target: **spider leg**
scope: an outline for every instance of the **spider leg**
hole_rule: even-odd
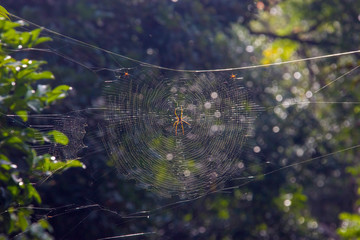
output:
[[[183,134],[184,136],[184,129],[182,121],[181,124]]]
[[[176,124],[180,121],[176,120],[173,125],[173,127],[175,127],[175,123]]]
[[[177,135],[177,130],[178,122],[176,122],[175,131],[175,135]]]
[[[187,123],[185,124],[191,125],[191,124],[183,120],[181,121],[185,123]]]
[[[176,107],[174,111],[176,117],[178,118],[176,111]]]

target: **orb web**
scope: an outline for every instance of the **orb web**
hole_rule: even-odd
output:
[[[138,73],[120,73],[117,80],[107,81],[104,88],[104,96],[106,104],[105,121],[100,127],[108,153],[115,162],[120,172],[129,178],[134,179],[144,186],[162,195],[170,197],[176,195],[187,198],[205,194],[219,187],[239,169],[239,157],[249,135],[260,108],[252,102],[247,90],[237,81],[219,73],[179,74],[168,76],[164,73],[149,71],[143,71]]]
[[[78,159],[78,154],[82,149],[86,147],[83,141],[86,133],[86,129],[87,123],[85,118],[77,114],[68,114],[63,116],[60,118],[54,119],[54,129],[64,134],[69,140],[68,144],[64,145],[59,144],[55,143],[49,145],[49,153],[56,157],[60,159]]]
[[[86,146],[83,141],[86,131],[86,118],[79,115],[79,114],[70,113],[68,114],[47,114],[27,115],[28,120],[24,123],[20,118],[22,116],[14,115],[7,115],[9,126],[16,129],[28,129],[25,133],[33,136],[33,141],[29,143],[32,148],[36,150],[37,154],[41,155],[44,154],[49,154],[53,156],[58,160],[69,160],[78,158],[78,153]],[[61,134],[56,137],[60,138],[65,137],[67,143],[59,143],[49,138],[54,130]]]

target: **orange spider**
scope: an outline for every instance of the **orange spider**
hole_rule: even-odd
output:
[[[190,124],[184,120],[183,119],[183,109],[181,106],[181,113],[179,117],[176,112],[176,107],[175,110],[175,115],[177,119],[174,123],[173,126],[174,128],[175,126],[175,135],[177,135],[177,128],[180,123],[181,125],[183,134],[184,136],[184,130],[183,123],[185,123],[189,125],[192,125]]]
[[[236,75],[235,74],[231,74],[230,78],[233,79],[237,78],[236,77]]]
[[[127,72],[125,72],[124,75],[126,77],[128,77],[130,74]]]

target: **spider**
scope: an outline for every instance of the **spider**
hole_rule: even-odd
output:
[[[179,117],[176,112],[176,107],[175,110],[175,115],[177,119],[174,123],[173,125],[175,128],[175,135],[177,135],[177,128],[180,123],[181,125],[183,134],[184,136],[184,130],[183,123],[185,123],[189,125],[192,125],[190,124],[184,120],[183,119],[183,109],[181,106],[181,113]]]

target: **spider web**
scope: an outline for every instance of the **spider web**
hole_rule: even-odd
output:
[[[73,159],[77,159],[80,151],[87,146],[83,142],[86,131],[86,118],[77,113],[62,114],[41,114],[25,115],[29,118],[25,124],[21,119],[22,115],[6,115],[8,118],[8,126],[18,129],[25,128],[32,129],[33,141],[29,143],[32,148],[36,150],[39,155],[46,154],[51,154],[54,158],[52,159],[63,161]],[[47,133],[54,130],[59,131],[67,137],[68,143],[64,145],[48,139],[39,133]]]
[[[103,112],[98,125],[103,142],[110,157],[115,163],[120,172],[129,179],[134,179],[141,185],[162,196],[169,197],[178,195],[182,198],[191,199],[206,195],[219,189],[235,189],[250,183],[238,184],[235,180],[229,188],[223,185],[231,179],[260,179],[270,174],[316,160],[360,147],[356,145],[316,157],[300,160],[302,148],[293,146],[297,154],[290,163],[284,159],[276,170],[265,172],[258,168],[251,171],[247,166],[251,165],[251,160],[241,157],[253,130],[256,118],[264,108],[260,107],[251,100],[251,94],[244,86],[247,82],[245,77],[244,81],[232,79],[228,69],[219,71],[183,72],[168,71],[145,64],[134,68],[119,70],[107,69],[110,73],[115,73],[118,78],[104,82],[103,98],[105,102],[101,109]],[[345,106],[358,103],[344,100],[340,102],[329,102],[318,99],[290,99],[283,94],[285,101],[270,85],[265,90],[274,96],[277,102],[266,108],[288,124],[291,120],[285,116],[294,116],[296,124],[296,111],[307,108],[311,104],[341,104]],[[74,139],[73,143],[81,142],[86,124],[84,119],[70,120],[66,117],[56,124],[61,132],[63,129],[70,139]],[[173,125],[176,120],[175,111],[179,114],[183,108],[183,118],[192,125],[184,124],[184,135],[179,124],[177,134]],[[83,146],[75,148],[69,145],[70,153],[58,153],[63,147],[56,150],[45,150],[66,158],[77,154]],[[104,210],[101,205],[94,204],[60,210],[61,214],[94,207]],[[122,218],[138,217],[139,213],[147,216],[157,214],[158,208],[151,211],[143,211],[128,215],[115,214]],[[310,59],[321,59],[357,53],[357,51],[319,56]],[[359,67],[355,67],[337,77],[333,74],[330,85]],[[233,71],[244,69],[264,67],[264,65],[233,69]],[[273,130],[274,134],[280,131],[275,121]],[[301,62],[308,59],[299,59],[289,63]],[[260,166],[261,161],[256,161],[253,166]],[[263,126],[257,125],[256,129],[267,129]],[[171,206],[182,203],[176,201],[170,204]],[[318,92],[325,88],[316,87]],[[308,96],[318,94],[310,92]],[[313,143],[309,149],[315,148]],[[168,208],[167,205],[158,209]]]
[[[110,156],[116,163],[119,170],[129,178],[137,180],[140,184],[164,196],[178,195],[184,198],[190,198],[207,193],[221,185],[242,167],[239,157],[253,126],[255,118],[261,109],[251,101],[248,91],[236,81],[220,74],[207,73],[195,74],[180,74],[168,76],[160,76],[152,71],[133,71],[129,74],[120,73],[117,80],[107,81],[104,90],[104,96],[106,100],[105,117],[106,125],[102,128],[104,143]],[[183,109],[183,117],[189,124],[174,126],[176,119],[175,110],[179,116]]]

